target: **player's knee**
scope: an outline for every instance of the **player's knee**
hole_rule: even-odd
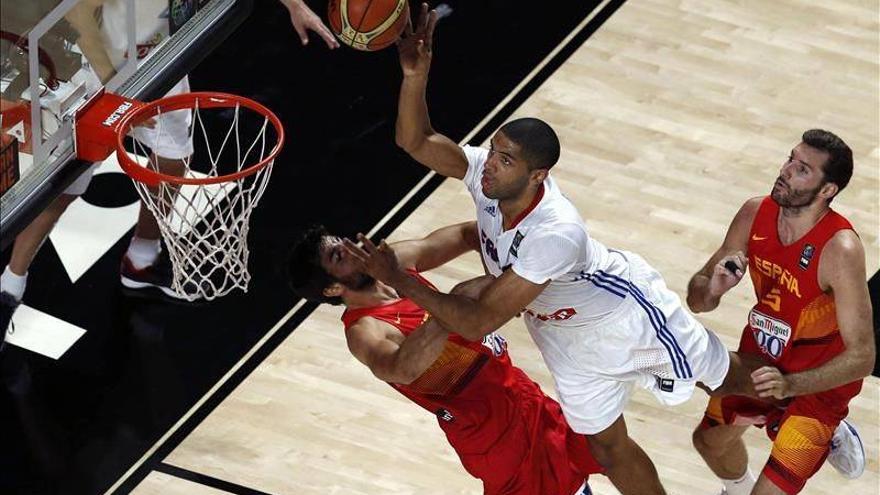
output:
[[[724,435],[717,434],[720,432],[712,431],[716,428],[705,428],[698,426],[694,431],[692,435],[692,443],[696,450],[703,456],[717,457],[723,454],[727,449],[730,443],[736,439],[732,437],[728,438]]]
[[[625,463],[630,449],[634,444],[628,436],[611,435],[607,430],[597,435],[592,435],[587,437],[590,445],[591,451],[597,461],[606,469],[610,470],[616,465]]]
[[[462,282],[456,285],[450,292],[451,294],[460,295],[476,299],[479,298],[482,293],[485,289],[495,278],[489,275],[485,275],[480,277]]]
[[[692,434],[692,443],[694,447],[700,454],[704,454],[708,453],[710,449],[707,441],[705,437],[705,430],[699,427],[697,427]]]

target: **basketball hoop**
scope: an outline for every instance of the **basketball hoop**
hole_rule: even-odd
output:
[[[106,93],[93,101],[77,120],[76,131],[77,154],[82,159],[99,162],[115,149],[120,166],[133,180],[140,197],[157,220],[173,269],[172,289],[181,298],[191,301],[198,299],[212,300],[238,288],[247,291],[249,281],[247,236],[250,216],[265,191],[274,162],[284,143],[284,131],[280,120],[265,106],[244,97],[214,92],[197,92],[171,96],[145,104]],[[190,111],[189,139],[193,143],[194,153],[180,160],[184,169],[181,175],[165,173],[154,154],[138,138],[140,132],[152,132],[156,143],[172,137],[163,134],[158,116],[174,111]],[[127,152],[124,145],[128,136],[134,140],[134,154]]]

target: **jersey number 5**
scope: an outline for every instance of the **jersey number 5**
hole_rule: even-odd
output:
[[[779,312],[781,307],[781,293],[778,288],[774,288],[768,293],[764,297],[761,302],[772,308],[775,312]]]

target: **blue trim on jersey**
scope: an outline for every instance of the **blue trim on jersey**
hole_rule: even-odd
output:
[[[685,354],[677,342],[673,334],[668,328],[666,318],[662,311],[647,300],[643,293],[632,282],[600,270],[587,278],[591,281],[599,280],[612,285],[616,288],[630,293],[647,314],[651,323],[654,328],[659,341],[663,344],[670,356],[676,376],[683,379],[692,378],[693,375]]]
[[[593,276],[589,274],[583,274],[592,284],[607,291],[612,293],[617,296],[621,298],[626,298],[627,289],[619,287],[611,283],[600,280],[598,280]]]

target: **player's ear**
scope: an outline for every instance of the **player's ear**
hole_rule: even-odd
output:
[[[344,287],[341,283],[335,282],[323,289],[322,294],[326,297],[340,297],[344,291]]]
[[[531,175],[532,180],[535,184],[539,184],[543,182],[547,177],[549,170],[550,169],[542,168],[540,169],[536,169],[532,170]]]
[[[827,201],[835,196],[839,190],[839,186],[835,183],[831,182],[826,182],[820,189],[819,194]]]

